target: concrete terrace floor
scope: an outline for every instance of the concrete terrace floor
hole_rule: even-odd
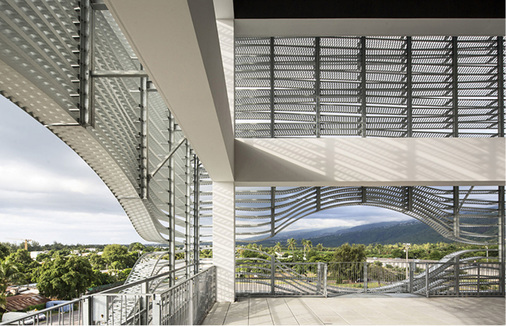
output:
[[[350,295],[328,298],[306,297],[252,298],[240,298],[234,303],[216,303],[204,321],[203,325],[505,325],[505,298],[494,297],[486,298],[476,298],[434,297],[428,298],[411,295],[386,295]]]

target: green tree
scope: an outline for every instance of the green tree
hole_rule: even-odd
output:
[[[279,242],[278,241],[274,247],[274,251],[279,253],[280,252],[282,251],[281,243]]]
[[[145,251],[146,247],[142,244],[139,242],[134,242],[129,245],[128,251],[131,252],[135,251],[140,252],[141,252]]]
[[[6,259],[10,261],[17,266],[19,272],[12,281],[18,284],[24,284],[29,283],[32,279],[33,274],[34,270],[38,267],[38,263],[31,259],[30,254],[27,250],[23,249],[19,249],[15,252],[10,254]]]
[[[288,249],[292,251],[292,253],[295,249],[296,245],[296,240],[293,238],[289,238],[291,239],[287,239],[287,241]]]
[[[0,308],[5,310],[6,300],[5,293],[8,285],[11,285],[12,281],[18,278],[20,273],[17,264],[16,264],[8,259],[0,261]]]
[[[87,258],[76,256],[57,256],[52,260],[47,260],[41,265],[37,271],[37,287],[42,295],[49,297],[67,300],[79,297],[94,283],[95,274]]]
[[[104,249],[102,256],[104,260],[108,267],[110,267],[112,263],[116,262],[115,264],[115,268],[122,269],[127,268],[131,268],[135,263],[136,259],[136,255],[129,255],[127,247],[117,244],[113,244],[111,245],[107,245]]]
[[[2,260],[10,254],[10,247],[7,245],[3,243],[0,243],[0,260]]]
[[[318,251],[323,251],[323,247],[324,248],[322,244],[320,243],[318,243],[318,245],[316,247]]]
[[[302,243],[302,244],[304,248],[304,257],[306,254],[306,250],[309,251],[312,247],[312,241],[310,240],[304,240],[303,238]]]
[[[359,245],[353,244],[351,247],[347,242],[336,249],[334,253],[334,262],[361,262],[366,261],[365,245]]]
[[[106,268],[106,264],[104,259],[99,255],[95,253],[91,253],[91,254],[87,256],[88,259],[94,270],[102,270]]]

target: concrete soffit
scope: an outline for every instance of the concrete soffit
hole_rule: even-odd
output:
[[[216,19],[230,22],[230,44],[233,53],[233,36],[398,35],[504,35],[504,19],[270,19],[233,19],[232,0],[205,1],[201,0],[154,0],[147,2],[132,0],[106,0],[108,7],[127,37],[192,146],[215,182],[234,182],[238,185],[253,186],[349,185],[372,186],[403,185],[461,185],[470,184],[495,185],[505,183],[504,139],[319,139],[234,139],[233,118],[228,101],[233,102],[227,95],[226,79],[223,67],[227,65],[221,50]],[[440,152],[441,147],[448,149],[451,155]],[[475,149],[479,155],[475,155],[470,149]],[[326,155],[329,150],[336,155]]]
[[[233,126],[227,96],[213,2],[200,0],[154,0],[149,2],[133,0],[106,0],[106,4],[132,46],[185,135],[214,181],[233,181],[234,157],[234,141]]]

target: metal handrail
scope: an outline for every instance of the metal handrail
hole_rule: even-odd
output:
[[[116,292],[157,279],[186,268],[197,264],[190,264],[192,265],[185,266],[168,271],[161,274],[120,286],[105,290],[101,292],[93,294],[85,295],[77,299],[70,300],[70,301],[34,312],[21,317],[4,322],[0,322],[0,325],[5,325],[22,322],[24,320],[28,318],[34,317],[44,313],[53,311],[57,310],[66,306],[72,305],[76,303],[82,302],[89,298],[96,296],[103,295],[116,295],[114,294],[123,295],[128,295],[115,293]],[[203,271],[198,273],[187,279],[184,281],[189,281],[195,277],[205,272],[209,269],[215,267],[211,265],[211,267]],[[165,293],[185,282],[181,282],[168,289]],[[152,295],[150,294],[143,294],[146,295]]]
[[[108,294],[112,292],[117,292],[122,290],[128,288],[148,282],[171,274],[176,272],[180,270],[187,269],[185,268],[190,267],[195,265],[197,264],[192,264],[190,265],[181,267],[153,276],[137,281],[128,284],[120,285],[120,286],[105,290],[101,292],[92,295],[104,294]]]

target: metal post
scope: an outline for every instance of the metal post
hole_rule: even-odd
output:
[[[157,325],[162,325],[162,321],[161,316],[162,312],[161,309],[161,305],[162,303],[159,294],[153,294],[152,311],[152,323],[150,324]],[[86,325],[85,322],[84,325]]]
[[[409,274],[409,293],[413,293],[414,274],[415,272],[416,265],[414,261],[413,260],[411,263],[410,261]]]
[[[141,306],[141,310],[139,318],[140,318],[141,322],[142,325],[146,325],[148,320],[149,320],[149,296],[148,298],[149,290],[149,282],[145,282],[141,284],[142,288],[142,292],[140,293],[144,294],[144,298],[141,299]],[[142,310],[144,310],[144,313],[142,313]]]
[[[176,215],[175,174],[174,158],[172,155],[169,161],[169,218],[169,266],[170,270],[175,270],[175,254],[176,250],[175,243],[175,225]],[[169,143],[170,147],[169,150],[171,150],[175,143],[174,140],[175,129],[175,124],[174,117],[170,113],[169,120]],[[175,272],[170,274],[169,282],[169,286],[173,286],[175,283]]]
[[[412,211],[413,209],[413,188],[412,186],[408,186],[407,189],[407,209],[408,211]]]
[[[455,292],[456,296],[459,296],[460,294],[460,261],[459,256],[456,256],[455,259],[454,273],[455,277]]]
[[[200,240],[199,233],[200,225],[199,213],[200,215],[199,204],[199,193],[200,185],[199,162],[197,157],[194,153],[193,158],[193,163],[194,177],[193,181],[194,185],[194,190],[193,216],[193,226],[194,224],[193,233],[193,246],[194,254],[193,252],[194,271],[195,275],[199,271],[200,255]]]
[[[328,267],[326,263],[324,263],[323,274],[323,287],[324,293],[323,293],[326,298],[328,295],[327,283]]]
[[[366,188],[364,187],[360,187],[361,195],[361,201],[362,203],[366,203]]]
[[[82,324],[85,325],[91,325],[95,323],[92,319],[93,311],[93,298],[92,296],[88,296],[83,299],[82,308]]]
[[[276,269],[275,262],[275,258],[273,255],[271,258],[271,295],[274,295],[275,293],[275,267]]]
[[[506,251],[505,240],[506,236],[505,231],[505,186],[498,186],[498,195],[499,225],[498,239],[499,245],[499,250],[500,274],[500,291],[502,295],[505,295],[506,291],[505,292],[506,258]]]
[[[453,218],[454,221],[453,226],[454,236],[459,239],[460,235],[460,201],[459,186],[454,186],[453,189],[453,213],[454,217]]]
[[[504,55],[503,36],[497,36],[497,57],[498,79],[498,87],[497,85],[498,93],[498,137],[504,137],[504,77],[504,60],[503,62]]]
[[[320,211],[321,209],[321,187],[316,187],[316,211]]]
[[[91,72],[93,69],[93,46],[94,14],[90,4],[90,0],[80,0],[80,30],[79,35],[80,39],[79,52],[79,113],[80,111],[79,123],[85,127],[94,125],[93,103],[92,99],[93,95],[93,82],[91,76]]]
[[[430,295],[429,290],[429,267],[428,263],[425,263],[425,284],[426,292],[426,296],[428,299]]]
[[[322,277],[322,269],[321,262],[318,262],[317,265],[317,294],[321,293],[322,289],[321,287],[322,285],[322,281],[321,283]]]
[[[412,37],[408,35],[406,42],[406,52],[407,60],[406,83],[407,101],[406,105],[407,115],[407,137],[412,137],[413,130],[412,115]]]
[[[315,40],[315,95],[316,127],[315,125],[316,131],[316,137],[319,138],[321,134],[321,102],[320,98],[321,94],[321,78],[320,55],[321,50],[320,45],[320,37],[316,37]]]
[[[271,187],[271,199],[271,205],[270,210],[271,208],[270,215],[270,219],[271,233],[271,237],[275,235],[275,203],[276,187]]]
[[[452,89],[453,123],[453,137],[458,137],[459,134],[458,129],[458,120],[459,122],[458,115],[458,47],[457,38],[455,35],[452,39]]]
[[[194,305],[193,298],[193,294],[194,290],[193,285],[193,279],[189,281],[189,298],[188,302],[189,308],[189,325],[194,325],[194,310],[193,303]]]
[[[362,36],[360,39],[360,80],[360,90],[361,112],[361,127],[360,133],[363,138],[367,137],[366,136],[366,115],[367,117],[366,109],[367,105],[366,104],[366,37]]]
[[[275,86],[274,84],[275,80],[274,71],[274,37],[271,37],[270,40],[270,137],[274,139],[275,127],[274,129],[275,119],[275,113],[274,96]]]
[[[479,298],[480,296],[480,264],[478,261],[477,266],[477,294]]]
[[[140,175],[140,181],[141,199],[148,199],[148,163],[149,165],[148,158],[149,153],[148,148],[148,100],[148,83],[147,78],[143,77],[140,80],[140,85],[139,89],[140,93],[140,102],[139,106],[140,110]]]
[[[186,176],[186,180],[185,184],[186,190],[185,197],[186,201],[185,206],[185,224],[186,228],[185,231],[185,254],[186,274],[186,279],[190,278],[191,272],[191,256],[192,252],[191,247],[191,239],[192,241],[191,232],[191,224],[192,220],[191,215],[191,196],[192,170],[191,149],[189,145],[188,141],[185,142],[186,152],[185,160],[186,162],[186,170],[185,172]]]
[[[367,262],[364,262],[364,293],[368,292],[367,291],[368,281],[368,277]]]

